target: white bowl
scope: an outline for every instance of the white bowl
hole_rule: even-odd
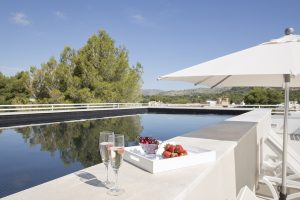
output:
[[[139,143],[139,144],[142,148],[146,154],[156,154],[157,149],[158,151],[159,144],[147,144]]]

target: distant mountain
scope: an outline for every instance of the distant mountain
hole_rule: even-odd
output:
[[[220,93],[232,89],[230,88],[216,88],[212,89],[208,88],[196,88],[196,89],[178,90],[174,90],[166,91],[154,89],[148,89],[142,90],[142,94],[145,96],[161,95],[164,96],[177,96],[190,95],[201,94],[205,94]]]
[[[156,95],[160,93],[164,92],[164,90],[154,89],[143,89],[142,91],[142,95],[147,96],[151,96]]]

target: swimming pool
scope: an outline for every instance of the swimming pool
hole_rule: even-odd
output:
[[[127,146],[136,144],[135,140],[137,136],[152,136],[164,140],[186,133],[190,131],[203,128],[213,124],[219,123],[232,116],[228,115],[200,114],[195,115],[175,114],[143,114],[137,115],[112,118],[61,123],[6,129],[0,130],[0,198],[8,195],[45,182],[93,165],[100,163],[101,160],[99,155],[98,142],[99,132],[105,130],[111,130],[117,133],[124,134]]]

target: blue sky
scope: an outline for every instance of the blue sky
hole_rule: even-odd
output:
[[[209,0],[205,1],[155,0],[149,1],[133,0],[111,1],[89,0],[50,0],[46,1],[34,0],[0,0],[0,71],[5,74],[11,75],[20,70],[28,70],[31,65],[40,66],[41,63],[45,62],[52,56],[58,57],[64,46],[68,45],[77,49],[83,46],[90,35],[104,28],[119,45],[125,45],[129,50],[130,64],[141,62],[144,67],[144,89],[159,89],[168,90],[194,88],[193,84],[169,81],[157,81],[156,77],[196,64],[264,42],[268,40],[282,36],[285,28],[291,26],[300,34],[300,1],[296,0],[279,1],[275,0],[257,0],[247,1],[229,0],[223,1]]]

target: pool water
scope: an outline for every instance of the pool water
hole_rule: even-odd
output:
[[[0,198],[51,180],[84,168],[100,163],[101,161],[98,148],[99,131],[110,130],[125,135],[126,145],[128,146],[135,145],[137,136],[151,136],[163,140],[169,139],[188,132],[206,127],[213,124],[219,123],[232,116],[230,115],[215,115],[211,114],[199,115],[167,114],[143,114],[137,115],[103,119],[51,124],[8,129],[0,130]]]

